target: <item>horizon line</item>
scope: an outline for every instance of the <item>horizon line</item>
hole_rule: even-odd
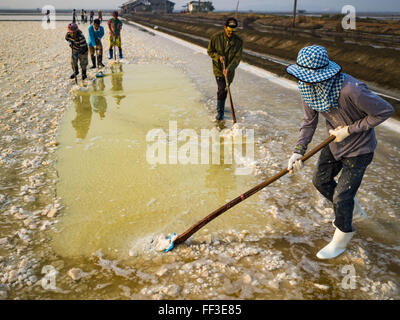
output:
[[[292,10],[283,11],[285,10],[275,10],[253,9],[243,9],[238,11],[238,13],[247,13],[251,12],[268,13],[272,12],[275,13],[288,13],[292,14]],[[42,9],[37,7],[33,8],[20,8],[0,7],[0,11],[8,11],[12,10],[21,11],[29,11],[27,10],[36,11],[40,10]],[[314,13],[324,14],[329,13],[341,13],[340,10],[305,10],[304,14],[305,13],[311,14]],[[400,14],[400,11],[393,11],[395,12],[387,11],[375,11],[371,10],[369,11],[358,11],[359,14],[366,13],[396,14]],[[213,12],[236,12],[236,10],[228,9],[222,9],[218,10],[214,10]],[[77,8],[59,8],[58,11],[69,11]],[[100,7],[94,9],[109,10],[115,10],[115,8],[104,8]],[[78,9],[88,9],[86,7]],[[174,11],[180,12],[175,9]],[[304,10],[303,8],[298,10]]]

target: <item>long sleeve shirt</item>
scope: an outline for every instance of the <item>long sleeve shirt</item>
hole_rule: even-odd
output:
[[[211,36],[208,47],[207,53],[211,57],[213,66],[213,72],[216,77],[223,77],[223,66],[219,59],[220,56],[224,57],[225,61],[225,65],[228,70],[228,78],[229,82],[232,82],[234,76],[235,70],[239,64],[242,58],[243,45],[243,41],[237,34],[233,34],[231,38],[228,38],[224,30]]]
[[[100,25],[99,30],[95,30],[94,26],[92,24],[88,29],[88,35],[89,33],[88,39],[88,43],[89,47],[95,47],[96,45],[96,41],[97,39],[101,40],[104,35],[104,28],[101,26]]]
[[[77,33],[76,37],[73,37],[71,33],[68,32],[65,37],[66,41],[68,41],[70,43],[72,50],[73,54],[76,53],[82,54],[88,51],[88,48],[85,37],[84,36],[81,31],[77,31]]]
[[[110,35],[112,35],[119,38],[122,27],[122,22],[118,19],[112,18],[108,20],[108,25],[110,33]]]
[[[342,87],[339,99],[339,104],[338,108],[333,108],[328,112],[321,112],[321,115],[325,118],[327,130],[335,129],[339,126],[349,126],[349,136],[341,142],[338,143],[334,142],[329,145],[331,151],[335,159],[338,160],[342,158],[351,157],[374,152],[377,144],[374,128],[392,115],[394,111],[393,107],[387,102],[369,90],[364,83],[348,75],[347,75]],[[297,153],[304,154],[307,147],[311,141],[318,123],[319,112],[313,110],[303,101],[304,116],[301,125],[300,132],[295,151]]]

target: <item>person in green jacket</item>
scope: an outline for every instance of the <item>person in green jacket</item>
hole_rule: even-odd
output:
[[[224,115],[224,111],[227,92],[225,77],[225,75],[228,79],[229,86],[232,82],[235,74],[235,70],[241,61],[243,48],[243,40],[235,33],[237,29],[238,23],[236,19],[231,17],[227,19],[224,26],[224,30],[213,35],[210,40],[208,47],[208,55],[211,57],[213,66],[213,72],[216,78],[218,88],[217,95],[217,113],[216,120],[222,120]],[[223,67],[225,64],[225,70]]]

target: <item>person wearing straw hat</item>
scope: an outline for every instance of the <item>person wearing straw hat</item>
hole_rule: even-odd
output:
[[[232,82],[235,74],[235,70],[241,61],[243,46],[243,40],[235,33],[237,29],[238,23],[236,19],[231,17],[226,20],[224,27],[224,31],[219,32],[211,36],[207,51],[212,60],[213,68],[213,72],[216,78],[218,88],[217,95],[217,113],[216,120],[222,120],[224,115],[225,102],[227,97],[227,91],[225,77],[227,75],[229,86]],[[223,62],[227,68],[224,71],[223,67]]]
[[[302,100],[304,114],[298,139],[293,154],[288,161],[288,170],[299,171],[303,165],[301,159],[312,139],[318,123],[318,117],[320,113],[325,119],[328,133],[337,137],[333,142],[322,150],[313,177],[313,184],[322,195],[332,203],[335,215],[333,223],[335,229],[332,241],[317,253],[318,259],[327,259],[336,257],[345,251],[348,244],[355,232],[353,225],[353,212],[358,205],[355,196],[363,178],[366,169],[371,162],[377,143],[374,128],[392,115],[394,110],[390,104],[369,90],[364,83],[343,72],[341,66],[329,60],[327,51],[323,46],[313,45],[304,48],[299,51],[296,64],[288,66],[286,71],[298,80],[298,86]],[[337,182],[333,179],[340,174]]]

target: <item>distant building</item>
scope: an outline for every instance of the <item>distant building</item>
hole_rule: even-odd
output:
[[[214,7],[211,1],[195,1],[195,0],[189,2],[182,7],[185,7],[186,8],[188,12],[192,13],[197,12],[209,12],[214,10]]]
[[[163,13],[172,13],[174,9],[175,3],[167,0],[132,0],[125,3],[120,6],[121,10],[121,14],[130,14],[140,12]]]

